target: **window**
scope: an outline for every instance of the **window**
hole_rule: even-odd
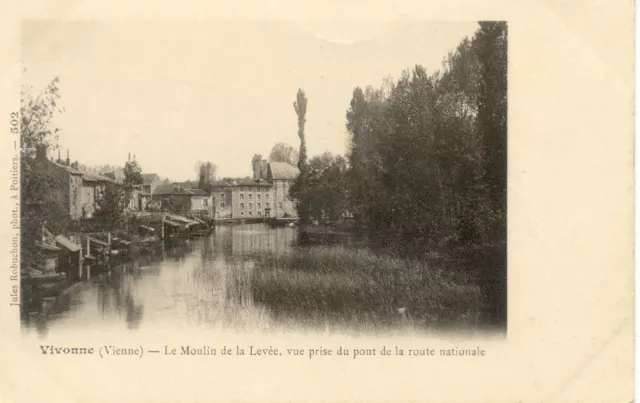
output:
[[[244,215],[244,211],[241,211],[240,214],[242,217]]]
[[[252,203],[249,203],[249,209],[252,209],[253,207]]]
[[[249,195],[249,200],[252,200],[252,196],[253,196],[250,192],[249,194],[248,197]]]
[[[244,200],[244,194],[242,193],[240,193],[240,199],[243,200]]]
[[[203,204],[204,206],[208,206],[208,199],[204,198],[206,199],[203,199]]]
[[[266,202],[265,205],[266,208],[270,208],[269,202]]]
[[[225,203],[223,202],[220,203],[220,208],[223,209],[225,208]]]
[[[224,193],[220,193],[220,198],[223,199],[224,199]]]
[[[252,216],[252,212],[250,210],[248,214],[250,216]]]
[[[243,209],[244,209],[244,203],[240,203],[240,208]]]
[[[257,208],[260,209],[261,209],[261,203],[257,203]]]
[[[283,207],[283,202],[279,202],[278,205],[278,207],[282,209]]]
[[[258,192],[257,197],[258,202],[261,198],[261,196]]]
[[[267,193],[265,193],[265,199],[269,200],[267,199],[269,199],[269,194]]]

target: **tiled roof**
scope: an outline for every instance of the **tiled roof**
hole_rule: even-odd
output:
[[[175,182],[171,183],[175,186],[178,186],[184,189],[190,189],[197,188],[198,183],[193,181],[187,181],[183,182]]]
[[[110,177],[104,175],[85,172],[83,172],[73,167],[61,164],[54,161],[49,161],[54,165],[65,170],[73,175],[81,175],[83,180],[91,182],[111,182],[115,183],[116,181]]]
[[[71,174],[76,175],[81,175],[84,174],[80,171],[76,169],[66,165],[60,164],[54,161],[49,161],[56,166],[66,170]]]
[[[211,186],[216,187],[229,187],[234,186],[231,182],[231,180],[229,179],[225,179],[223,180],[213,181],[211,184]]]
[[[209,194],[207,192],[201,189],[187,189],[175,184],[168,185],[160,185],[155,189],[154,195],[177,195],[200,196],[205,196]]]
[[[299,174],[299,169],[296,167],[287,163],[281,162],[269,162],[269,179],[277,180],[284,179],[289,179],[294,180]]]
[[[43,250],[50,251],[54,252],[61,251],[61,248],[44,243],[42,242],[36,241],[34,242],[37,247]]]
[[[56,243],[60,244],[70,251],[73,252],[77,252],[81,249],[80,245],[78,245],[66,237],[62,235],[59,235],[55,237]]]
[[[97,174],[89,173],[82,173],[82,176],[83,180],[91,182],[109,182],[114,183],[117,182],[113,179],[109,177]]]
[[[154,195],[190,195],[193,194],[189,192],[185,189],[179,186],[172,184],[168,184],[170,185],[159,185],[156,189],[154,193]]]
[[[254,186],[267,187],[271,187],[272,185],[273,184],[265,180],[256,179],[248,178],[237,178],[236,182],[238,186]]]
[[[220,181],[216,181],[212,183],[212,186],[216,188],[225,187],[245,186],[266,187],[271,187],[273,184],[265,180],[248,178],[227,178]]]
[[[192,193],[193,195],[202,196],[207,196],[208,194],[207,192],[201,189],[187,189],[187,191]]]

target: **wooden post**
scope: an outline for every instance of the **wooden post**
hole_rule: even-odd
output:
[[[79,257],[79,279],[83,278],[82,277],[83,267],[82,250],[81,245],[80,244]]]
[[[162,214],[161,225],[161,238],[164,242],[165,235],[165,231],[164,218],[165,220],[164,214]]]

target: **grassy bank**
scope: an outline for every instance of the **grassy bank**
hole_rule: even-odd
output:
[[[256,257],[257,262],[249,269],[238,267],[236,280],[229,282],[227,286],[249,288],[254,303],[264,306],[277,318],[314,325],[343,325],[352,328],[372,327],[376,328],[401,325],[424,327],[440,327],[444,325],[471,326],[483,324],[487,301],[478,282],[477,274],[463,267],[453,268],[420,261],[375,254],[366,249],[356,249],[339,246],[315,246],[295,250],[289,254],[263,254]]]

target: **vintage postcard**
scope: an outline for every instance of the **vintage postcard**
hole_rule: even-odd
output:
[[[192,2],[118,5],[59,1],[5,8],[2,79],[4,188],[2,233],[5,249],[2,281],[0,402],[27,402],[620,402],[633,400],[633,3],[624,1],[396,3],[344,4],[292,3],[228,5]]]

